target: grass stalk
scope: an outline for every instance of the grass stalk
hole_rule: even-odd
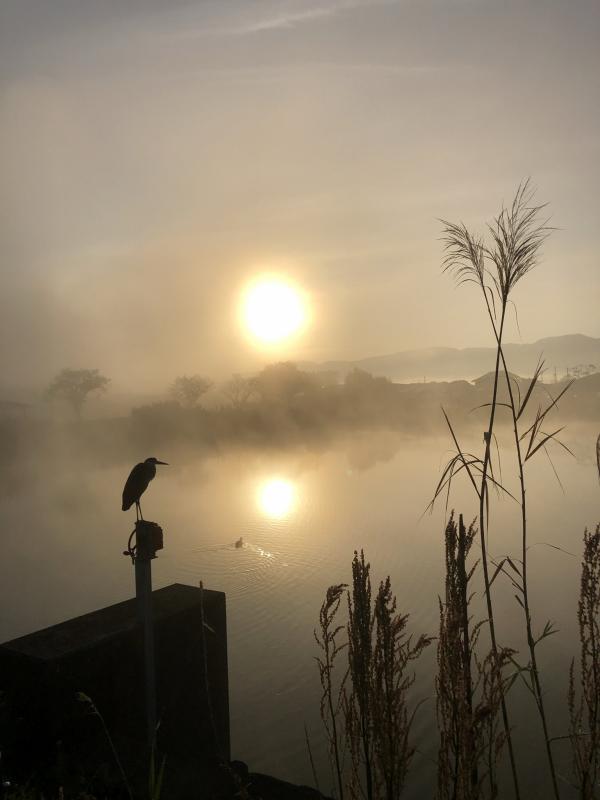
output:
[[[374,800],[374,777],[372,729],[372,714],[371,701],[373,694],[372,680],[373,670],[373,647],[372,642],[374,618],[371,608],[371,586],[369,573],[370,565],[365,563],[364,554],[361,550],[360,560],[355,550],[352,566],[352,593],[348,595],[348,644],[349,674],[352,681],[353,695],[356,700],[356,721],[359,733],[359,746],[361,750],[364,767],[367,800]]]
[[[304,723],[304,730],[306,747],[314,783],[316,789],[319,794],[321,794],[317,771],[315,765],[310,740],[306,723]]]
[[[597,788],[600,777],[600,524],[593,533],[586,530],[584,534],[584,547],[578,608],[578,618],[580,649],[579,699],[576,698],[574,660],[571,665],[568,698],[570,717],[570,735],[574,770],[581,800],[593,800],[597,795]]]
[[[322,653],[317,658],[322,689],[321,714],[329,742],[331,761],[335,768],[340,798],[346,793],[354,800],[397,800],[402,793],[415,750],[409,734],[420,703],[409,709],[409,694],[416,677],[409,667],[431,642],[431,638],[424,635],[414,638],[408,633],[408,614],[397,613],[397,599],[393,593],[389,576],[381,582],[374,599],[371,590],[370,567],[361,549],[360,555],[355,551],[352,566],[352,586],[348,590],[344,583],[329,587],[320,612],[320,636],[315,630],[315,638]],[[336,692],[332,675],[337,656],[343,648],[347,653],[347,669]],[[351,757],[345,771],[339,750],[338,718],[345,728],[345,744]],[[334,625],[343,592],[347,595],[348,618],[346,626]],[[340,644],[336,638],[344,630],[348,638]]]
[[[320,635],[314,630],[314,637],[323,655],[316,657],[322,690],[320,705],[321,716],[326,732],[329,744],[329,751],[337,782],[338,800],[344,800],[344,787],[342,761],[342,756],[340,750],[340,736],[337,722],[341,706],[341,694],[345,680],[345,675],[342,681],[336,696],[333,681],[333,676],[337,655],[346,647],[346,643],[338,643],[337,636],[345,627],[340,625],[334,627],[334,622],[346,584],[340,584],[329,587],[319,613]]]
[[[133,793],[126,773],[114,743],[107,726],[104,718],[90,697],[86,694],[82,692],[77,692],[77,699],[86,706],[89,714],[95,716],[99,719],[107,741],[120,774],[129,799],[133,800]]]
[[[473,714],[473,683],[472,674],[473,650],[478,634],[479,626],[475,626],[475,630],[470,630],[469,619],[469,582],[473,571],[466,572],[466,559],[476,532],[471,524],[467,531],[460,514],[458,527],[451,513],[445,532],[445,558],[446,572],[444,601],[439,600],[440,612],[440,628],[437,650],[438,672],[436,680],[436,708],[440,738],[440,745],[438,757],[438,800],[477,800],[479,783]]]
[[[506,692],[505,670],[513,658],[514,651],[503,647],[496,657],[491,649],[483,660],[477,657],[477,648],[480,630],[486,621],[472,623],[469,613],[471,596],[470,584],[480,561],[467,568],[467,559],[477,532],[474,521],[467,529],[460,514],[458,525],[452,512],[445,530],[446,575],[444,600],[440,599],[440,629],[437,648],[436,709],[440,740],[438,755],[437,800],[493,800],[499,796],[497,768],[501,753],[508,739],[500,721],[502,699]]]
[[[408,713],[407,695],[416,677],[408,672],[408,664],[419,657],[424,648],[430,644],[431,638],[422,635],[415,642],[407,632],[408,614],[397,614],[396,599],[392,592],[389,575],[386,580],[380,583],[375,602],[376,635],[374,652],[373,713],[374,748],[376,769],[385,800],[397,800],[401,795],[415,750],[409,740],[411,726],[418,704],[412,714]]]

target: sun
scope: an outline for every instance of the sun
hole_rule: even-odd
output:
[[[295,503],[295,489],[292,483],[288,481],[280,479],[271,479],[263,484],[260,488],[258,498],[260,507],[265,514],[271,518],[280,519],[286,516],[293,510]]]
[[[277,344],[300,332],[308,323],[308,312],[303,293],[291,283],[282,278],[267,276],[256,279],[245,292],[242,305],[242,317],[244,326],[253,338],[263,344]]]

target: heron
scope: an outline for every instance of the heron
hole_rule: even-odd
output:
[[[122,505],[122,510],[127,511],[135,502],[136,510],[136,520],[143,519],[140,502],[140,498],[156,474],[156,465],[168,465],[168,463],[159,460],[154,457],[150,457],[134,466],[128,477],[123,490]]]

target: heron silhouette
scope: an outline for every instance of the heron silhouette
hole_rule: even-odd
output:
[[[122,503],[122,510],[127,511],[135,502],[136,510],[136,520],[143,519],[140,502],[140,498],[156,474],[156,465],[168,465],[168,463],[160,461],[154,457],[150,457],[134,466],[127,479],[123,490]]]

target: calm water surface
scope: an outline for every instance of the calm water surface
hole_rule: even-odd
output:
[[[331,584],[349,580],[353,550],[363,548],[372,566],[373,584],[390,574],[400,610],[410,613],[411,631],[436,635],[438,626],[437,596],[443,592],[443,502],[432,515],[422,516],[449,451],[446,438],[402,438],[386,432],[360,434],[324,448],[269,451],[231,451],[201,459],[187,453],[155,453],[172,464],[162,469],[143,500],[144,515],[160,522],[165,531],[165,549],[153,564],[156,588],[176,581],[226,591],[228,615],[232,756],[247,761],[253,769],[298,782],[313,783],[304,734],[306,724],[324,792],[331,786],[318,714],[319,691],[313,632],[325,590]],[[120,492],[131,463],[92,468],[65,458],[48,465],[27,468],[25,483],[16,482],[1,504],[0,637],[2,641],[132,596],[131,562],[121,555],[135,517],[120,512]],[[542,646],[541,657],[555,735],[565,734],[568,666],[576,650],[576,611],[582,531],[600,519],[598,482],[593,463],[594,431],[579,429],[569,439],[577,458],[556,452],[555,463],[565,490],[563,494],[544,459],[531,467],[529,489],[531,593],[535,618],[541,627],[547,618],[554,620],[561,632]],[[435,644],[419,664],[413,700],[427,698],[413,729],[419,749],[412,768],[410,797],[430,796],[435,776]],[[516,689],[513,717],[531,797],[545,795],[536,744],[537,732],[531,701]],[[510,500],[494,501],[489,545],[493,554],[519,553],[518,510]],[[519,609],[507,585],[499,587],[497,606],[501,642],[522,649]],[[471,519],[477,512],[467,484],[457,484],[450,504]],[[509,488],[515,488],[515,465],[505,459],[502,474]]]

